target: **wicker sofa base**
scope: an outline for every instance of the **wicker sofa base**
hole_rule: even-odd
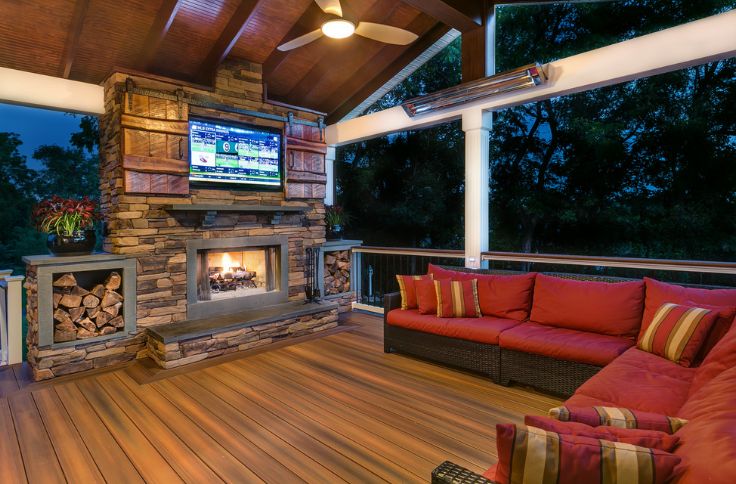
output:
[[[601,370],[601,367],[534,354],[510,350],[501,349],[501,374],[500,383],[507,386],[512,382],[531,386],[540,390],[564,397],[570,397],[577,388]]]
[[[449,461],[445,461],[432,471],[431,480],[431,484],[495,484],[494,482],[463,467]]]
[[[384,324],[384,349],[386,353],[393,352],[406,354],[486,375],[497,384],[500,380],[500,351],[498,346],[447,337]]]

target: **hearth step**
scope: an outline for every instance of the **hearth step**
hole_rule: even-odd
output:
[[[152,359],[162,368],[172,368],[237,351],[241,351],[270,344],[281,339],[302,336],[335,327],[338,323],[338,304],[333,302],[312,303],[290,302],[232,314],[157,326],[148,327],[148,349]]]

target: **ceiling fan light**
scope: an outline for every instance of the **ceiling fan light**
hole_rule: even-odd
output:
[[[330,20],[322,24],[321,28],[324,35],[331,38],[340,39],[350,37],[355,32],[355,25],[350,21],[342,19],[333,19],[335,20]]]

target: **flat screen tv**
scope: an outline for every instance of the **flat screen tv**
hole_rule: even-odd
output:
[[[243,124],[232,124],[218,120],[192,118],[189,123],[190,182],[208,184],[228,184],[260,189],[278,189],[282,186],[283,174],[281,155],[282,134],[278,129],[259,127]]]

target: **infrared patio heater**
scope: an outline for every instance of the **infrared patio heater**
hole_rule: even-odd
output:
[[[540,63],[531,64],[498,74],[462,84],[406,101],[401,105],[409,117],[430,113],[446,109],[494,95],[501,94],[534,87],[545,83],[547,78]]]

